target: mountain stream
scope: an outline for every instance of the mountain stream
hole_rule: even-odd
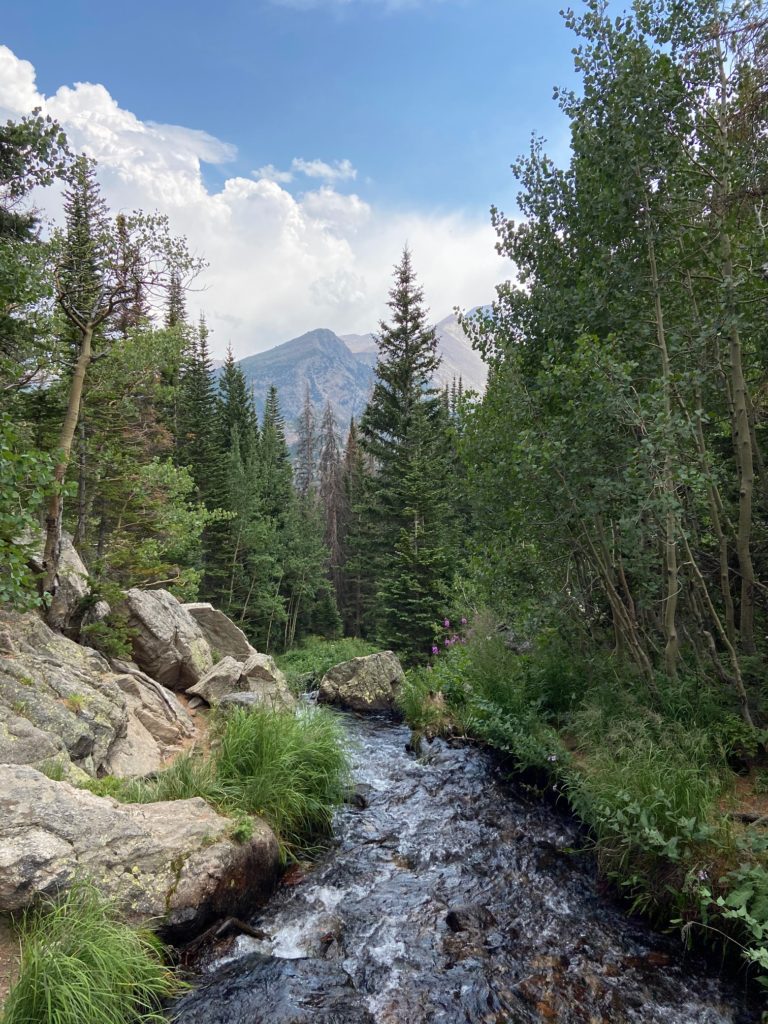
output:
[[[556,1021],[562,1024],[750,1024],[760,1016],[737,981],[721,980],[700,958],[685,953],[678,937],[660,935],[622,912],[598,884],[590,856],[573,820],[504,780],[491,755],[475,748],[434,741],[420,760],[406,750],[410,730],[383,720],[347,717],[348,730],[354,744],[355,778],[363,807],[346,806],[337,814],[335,846],[302,878],[292,871],[274,898],[249,923],[266,937],[238,937],[229,949],[211,954],[196,988],[174,1006],[180,1024],[528,1024]]]

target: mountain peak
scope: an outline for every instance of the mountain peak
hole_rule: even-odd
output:
[[[328,328],[317,328],[266,351],[239,360],[261,416],[267,391],[272,383],[277,387],[281,408],[286,421],[289,440],[295,438],[295,425],[303,404],[305,391],[308,385],[311,399],[318,410],[330,400],[341,432],[345,431],[351,417],[359,418],[367,403],[373,383],[373,370],[378,352],[374,334],[352,334],[340,336]],[[454,378],[462,377],[465,389],[484,390],[487,370],[479,355],[473,351],[456,318],[452,315],[437,323],[438,345],[442,360],[435,382],[438,386],[449,385]]]

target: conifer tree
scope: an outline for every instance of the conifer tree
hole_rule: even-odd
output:
[[[335,418],[331,403],[327,401],[323,415],[320,438],[320,454],[318,470],[319,482],[319,495],[324,516],[324,538],[328,554],[329,572],[338,603],[341,604],[342,588],[342,533],[344,526],[344,493],[340,447]]]
[[[286,440],[284,420],[281,412],[276,388],[273,384],[268,391],[263,417],[260,447],[259,468],[265,513],[279,521],[284,517],[293,495],[292,476],[290,457]]]
[[[208,347],[209,330],[202,314],[181,373],[176,446],[176,463],[188,467],[196,484],[198,495],[209,507],[213,507],[211,491],[215,477],[219,450],[215,428],[216,396],[211,359]]]
[[[447,529],[447,482],[448,452],[446,443],[447,401],[431,384],[439,363],[435,329],[428,325],[422,290],[417,284],[408,248],[395,270],[395,282],[390,294],[391,323],[382,323],[378,339],[379,350],[372,396],[361,421],[362,446],[372,461],[373,476],[358,505],[362,519],[355,560],[357,569],[377,587],[377,604],[362,611],[363,623],[372,617],[372,628],[381,640],[399,645],[402,652],[417,657],[427,652],[431,636],[431,624],[442,614],[438,602],[448,583],[449,563],[447,552],[454,532]],[[360,580],[361,594],[367,588]],[[399,600],[407,592],[408,602]]]
[[[170,329],[182,326],[187,322],[186,310],[183,287],[180,274],[175,270],[170,275],[165,314],[165,326]]]
[[[315,416],[311,400],[309,382],[305,386],[304,402],[298,424],[298,437],[295,466],[295,476],[297,492],[303,498],[310,494],[315,486],[316,470],[315,464],[317,444],[315,426]]]

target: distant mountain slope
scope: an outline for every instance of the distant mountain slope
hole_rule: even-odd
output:
[[[437,385],[451,385],[454,378],[462,378],[465,391],[470,389],[480,393],[484,391],[487,379],[487,367],[477,352],[473,350],[455,315],[451,314],[435,325],[438,339],[438,348],[442,361],[437,374]],[[341,335],[341,340],[361,359],[372,355],[375,363],[376,346],[374,333]]]
[[[262,416],[266,394],[272,383],[277,387],[281,409],[285,418],[289,440],[293,440],[297,420],[304,401],[305,385],[309,384],[311,400],[320,414],[327,400],[331,401],[341,432],[345,434],[350,418],[360,416],[367,402],[372,380],[372,368],[369,362],[357,358],[337,335],[326,329],[316,329],[272,349],[240,360],[239,364],[253,393],[258,413]]]
[[[341,433],[345,435],[351,416],[359,417],[365,408],[372,386],[377,350],[373,334],[339,336],[329,329],[316,329],[267,351],[247,357],[239,361],[255,400],[258,413],[262,416],[267,391],[272,383],[277,387],[289,441],[295,440],[296,423],[304,401],[305,385],[309,384],[311,398],[319,415],[327,400],[331,401]],[[472,348],[452,314],[436,325],[442,362],[437,378],[438,385],[450,384],[454,378],[462,377],[465,389],[484,391],[487,372],[485,365]]]

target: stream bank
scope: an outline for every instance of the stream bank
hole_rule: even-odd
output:
[[[421,761],[406,751],[410,730],[387,721],[347,716],[348,731],[355,746],[355,778],[367,807],[345,807],[338,813],[336,846],[298,884],[286,885],[249,923],[266,938],[241,937],[205,965],[200,984],[174,1007],[180,1024],[476,1024],[513,1024],[622,1022],[652,1024],[750,1024],[759,1020],[759,1009],[736,980],[712,976],[705,961],[684,951],[677,937],[660,935],[624,913],[599,887],[589,854],[581,852],[578,825],[542,802],[530,802],[501,776],[490,754],[472,747],[453,747],[437,739]]]

